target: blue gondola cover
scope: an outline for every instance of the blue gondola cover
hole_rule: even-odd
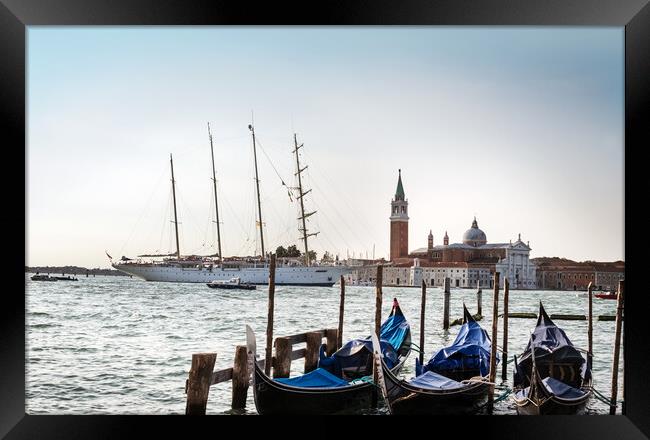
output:
[[[491,341],[486,331],[473,319],[465,309],[466,322],[462,325],[456,338],[452,345],[439,350],[421,369],[416,364],[416,373],[429,371],[438,372],[443,372],[453,370],[470,370],[474,369],[479,370],[481,375],[484,376],[488,374],[489,370],[491,347]],[[501,358],[497,352],[497,364]]]
[[[328,388],[341,387],[351,385],[346,381],[339,378],[322,368],[317,368],[317,369],[303,375],[292,378],[276,378],[275,381],[288,385],[298,387],[307,387],[311,388],[318,387],[324,387]]]
[[[563,382],[550,377],[545,377],[542,381],[547,393],[560,398],[569,400],[574,399],[579,399],[585,396],[586,392],[580,389],[572,387]],[[531,386],[515,391],[515,396],[519,401],[529,396]]]
[[[466,387],[466,385],[431,371],[428,371],[423,374],[416,377],[410,380],[409,383],[413,386],[425,389],[440,390],[452,390]]]
[[[562,382],[551,377],[545,377],[542,381],[547,391],[552,394],[563,399],[578,399],[583,397],[586,393],[585,391],[572,387]]]
[[[372,367],[372,355],[373,351],[371,337],[356,339],[349,341],[345,344],[330,357],[326,356],[322,346],[318,366],[339,377],[357,377],[369,374]],[[393,307],[393,313],[385,320],[380,329],[380,344],[384,361],[388,367],[392,369],[399,362],[400,350],[407,352],[410,348],[410,327],[395,299]]]

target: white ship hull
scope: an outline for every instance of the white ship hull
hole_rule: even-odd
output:
[[[208,283],[215,280],[229,280],[235,277],[239,277],[243,283],[268,285],[269,267],[213,268],[180,267],[171,265],[121,264],[111,264],[116,269],[128,274],[150,281],[201,283]],[[276,267],[275,278],[275,285],[333,286],[339,280],[341,275],[349,273],[353,270],[344,266],[325,266],[295,267],[288,266],[284,267]]]

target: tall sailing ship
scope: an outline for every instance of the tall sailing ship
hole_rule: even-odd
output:
[[[255,134],[253,125],[248,126],[252,136],[257,202],[257,221],[260,231],[261,255],[253,258],[232,258],[226,259],[222,257],[220,229],[212,135],[208,123],[208,132],[211,149],[217,232],[217,253],[214,257],[182,256],[180,250],[176,204],[175,184],[173,168],[173,159],[170,154],[170,161],[176,244],[176,254],[154,255],[142,255],[138,257],[164,257],[162,261],[122,258],[117,262],[113,262],[109,254],[112,267],[123,272],[149,281],[188,282],[204,283],[216,280],[229,280],[237,276],[242,283],[259,284],[267,284],[269,277],[269,263],[265,249],[257,162]],[[298,151],[304,144],[298,145],[295,133],[294,140],[298,182],[298,186],[301,215],[298,219],[301,223],[299,229],[304,246],[304,261],[281,259],[276,264],[275,285],[333,286],[342,275],[351,272],[351,268],[340,264],[316,265],[310,259],[307,237],[314,236],[319,232],[308,233],[306,219],[316,212],[305,213],[303,198],[311,189],[303,192],[301,174],[307,167],[301,168]]]

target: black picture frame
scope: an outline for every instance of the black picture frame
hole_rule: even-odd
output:
[[[646,201],[643,152],[650,144],[650,131],[647,126],[650,97],[650,7],[647,0],[552,0],[482,1],[456,0],[435,1],[419,0],[351,0],[335,2],[266,3],[254,4],[232,1],[168,1],[42,0],[0,0],[0,109],[6,168],[18,169],[19,162],[26,166],[26,27],[32,25],[362,25],[440,25],[625,26],[625,238],[626,290],[624,346],[624,380],[625,406],[623,416],[524,417],[512,416],[461,418],[427,418],[422,425],[426,433],[434,435],[438,426],[447,425],[466,434],[502,438],[572,438],[641,439],[650,437],[650,379],[644,378],[650,345],[643,325],[647,320],[644,293],[639,274],[643,263],[642,254],[648,229],[643,216],[633,214],[636,203]],[[196,429],[207,429],[217,435],[229,435],[214,428],[227,423],[242,423],[243,419],[235,417],[201,418],[150,416],[38,416],[25,414],[25,294],[12,284],[3,290],[0,326],[0,435],[9,438],[87,438],[135,436],[157,432],[187,436]],[[26,228],[27,170],[24,166],[25,198],[13,187],[19,186],[20,177],[11,180],[10,191],[3,191],[9,207],[2,216],[2,231],[17,238]],[[23,242],[7,256],[10,278],[20,281],[24,269],[18,261],[16,249],[26,249]],[[391,417],[373,418],[373,425],[396,424]],[[418,423],[408,423],[414,430],[404,435],[419,434]],[[337,426],[338,420],[322,426],[328,430]],[[639,198],[630,196],[635,189],[641,189]]]

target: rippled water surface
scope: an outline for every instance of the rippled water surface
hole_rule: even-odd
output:
[[[259,286],[257,291],[220,291],[201,284],[157,283],[122,277],[80,277],[78,282],[33,282],[26,275],[26,412],[30,414],[183,414],[185,410],[184,388],[190,367],[192,353],[217,352],[216,370],[232,366],[235,345],[245,345],[245,324],[250,325],[256,332],[259,352],[264,348],[267,310],[267,287]],[[282,336],[338,326],[339,288],[277,286],[276,290],[274,336]],[[587,299],[578,297],[575,292],[533,291],[510,291],[510,312],[537,312],[540,299],[549,314],[587,314]],[[346,286],[344,340],[367,336],[374,328],[375,287]],[[596,321],[594,325],[594,387],[606,395],[610,393],[615,321]],[[443,291],[437,287],[427,290],[425,345],[426,357],[454,340],[459,326],[452,326],[449,332],[442,330]],[[412,341],[419,343],[421,289],[384,287],[383,318],[389,313],[392,298],[397,297],[412,328]],[[523,351],[536,320],[509,318],[508,350],[511,357]],[[228,382],[211,386],[207,414],[230,413],[231,388]],[[451,320],[462,317],[462,301],[476,314],[476,294],[474,290],[453,289],[451,295]],[[587,321],[558,321],[574,344],[587,349]],[[482,327],[491,332],[492,292],[484,289]],[[594,299],[594,315],[615,315],[616,301]],[[588,406],[588,414],[608,413],[608,406],[593,397]],[[516,410],[508,398],[496,404],[495,413],[514,414]],[[408,378],[414,373],[414,352],[401,374]],[[247,413],[256,413],[252,393],[249,388]],[[292,362],[292,375],[302,372],[303,360]],[[622,396],[623,365],[621,353],[619,400]],[[502,344],[502,323],[500,319],[498,346]],[[503,294],[501,290],[499,307],[502,313]],[[509,370],[508,382],[511,386],[512,374]]]

